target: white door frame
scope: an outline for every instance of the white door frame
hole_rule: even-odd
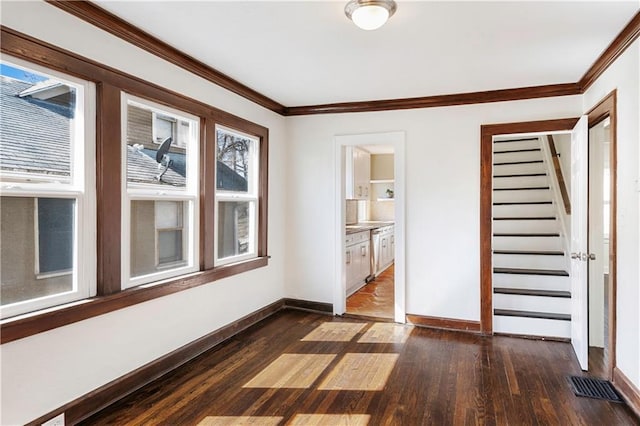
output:
[[[406,323],[405,256],[405,201],[406,197],[405,186],[405,131],[394,131],[392,132],[345,135],[336,135],[334,139],[335,143],[335,208],[334,223],[336,264],[333,294],[334,315],[342,315],[346,312],[345,251],[345,169],[345,147],[361,145],[381,145],[394,146],[394,180],[395,236],[394,319],[398,323]]]

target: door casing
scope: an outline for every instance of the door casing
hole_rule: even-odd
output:
[[[480,190],[480,257],[481,333],[488,335],[493,334],[493,315],[492,252],[492,199],[493,137],[499,135],[545,134],[571,131],[577,122],[578,118],[561,119],[484,125],[481,126],[481,167]]]

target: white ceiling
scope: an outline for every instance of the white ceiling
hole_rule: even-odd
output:
[[[112,1],[97,0],[98,5],[182,51],[286,106],[300,106],[344,102],[416,97],[552,84],[577,82],[639,9],[639,1],[570,1],[464,2],[398,1],[398,10],[386,25],[375,31],[361,31],[344,16],[343,8],[347,1]]]

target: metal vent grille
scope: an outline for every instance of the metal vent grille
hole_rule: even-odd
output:
[[[593,398],[605,400],[613,402],[622,403],[622,400],[609,381],[586,377],[570,376],[569,379],[574,392],[577,396]]]

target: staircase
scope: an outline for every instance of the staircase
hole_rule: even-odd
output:
[[[571,302],[569,270],[558,207],[555,203],[550,179],[554,178],[551,166],[545,162],[540,137],[514,138],[494,141],[493,155],[493,328],[495,333],[562,338],[571,338]]]

